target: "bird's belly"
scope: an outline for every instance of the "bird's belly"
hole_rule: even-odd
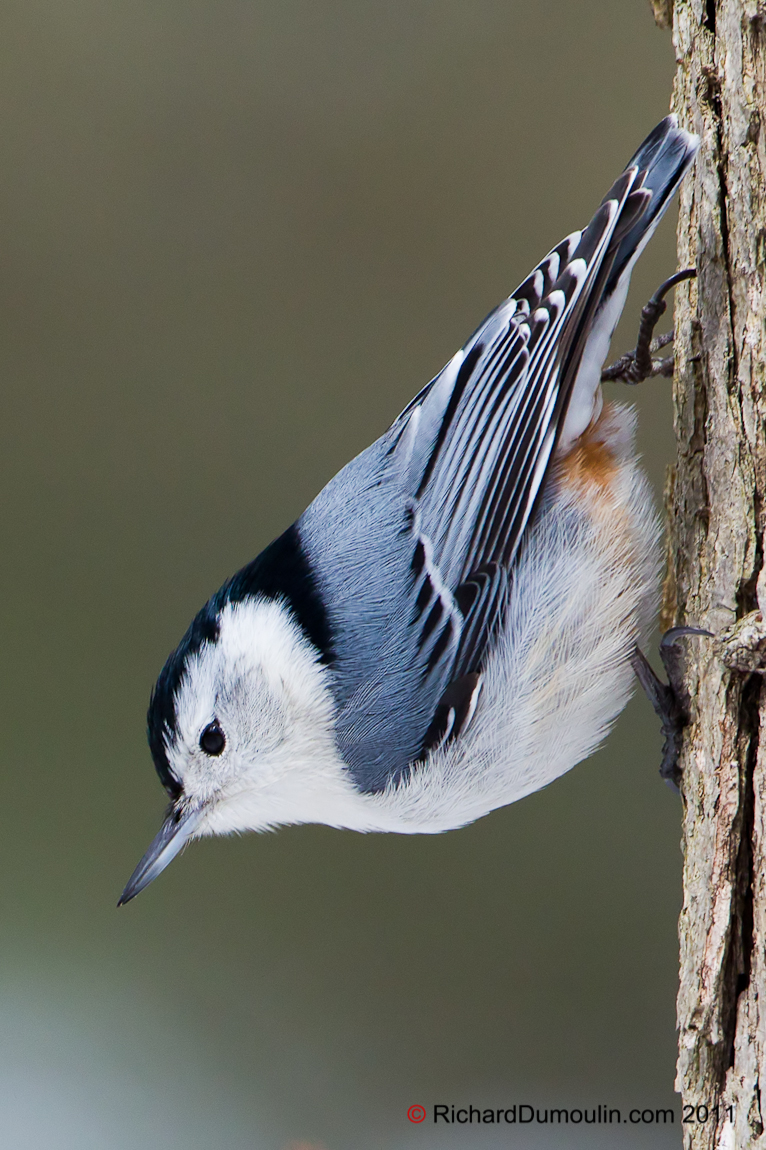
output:
[[[634,415],[630,408],[607,404],[598,419],[555,464],[525,545],[514,566],[511,596],[505,625],[486,663],[478,706],[467,733],[416,768],[407,782],[371,799],[390,830],[432,832],[459,826],[544,786],[595,750],[626,703],[634,683],[628,656],[654,617],[658,589],[659,529],[647,480],[639,468],[634,447]]]

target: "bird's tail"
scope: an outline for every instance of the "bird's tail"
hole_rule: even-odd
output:
[[[608,297],[629,266],[633,264],[653,233],[684,175],[694,159],[700,144],[699,137],[679,128],[676,115],[669,115],[658,124],[640,146],[626,167],[626,172],[638,168],[638,174],[631,190],[633,194],[639,191],[645,192],[645,205],[639,214],[617,229],[610,245],[614,254],[603,296]]]

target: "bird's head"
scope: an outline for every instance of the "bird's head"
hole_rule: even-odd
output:
[[[125,888],[119,903],[128,902],[157,876],[192,837],[248,830],[264,830],[279,824],[322,820],[322,807],[335,789],[350,786],[337,756],[333,734],[334,705],[328,681],[329,671],[283,600],[257,596],[234,601],[219,593],[197,616],[175,652],[168,658],[152,694],[148,715],[148,736],[155,767],[171,801],[163,826]]]

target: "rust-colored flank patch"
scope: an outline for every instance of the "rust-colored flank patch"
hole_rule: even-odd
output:
[[[560,482],[565,484],[589,486],[595,485],[604,490],[608,488],[616,475],[617,465],[613,449],[604,440],[604,434],[610,421],[608,408],[606,404],[600,416],[583,434],[569,452],[560,459],[559,466]]]

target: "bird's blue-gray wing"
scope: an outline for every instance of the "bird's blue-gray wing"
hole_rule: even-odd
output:
[[[619,238],[643,210],[648,199],[633,167],[621,176],[584,232],[574,233],[554,249],[510,298],[491,314],[443,371],[417,396],[382,438],[343,469],[325,488],[296,524],[329,615],[335,646],[334,677],[338,713],[336,728],[339,748],[360,788],[376,792],[397,779],[431,746],[453,732],[468,712],[484,656],[505,599],[512,563],[544,479],[582,351]]]

